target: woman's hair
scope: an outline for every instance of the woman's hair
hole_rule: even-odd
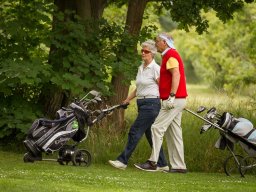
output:
[[[151,40],[148,40],[144,42],[141,44],[141,47],[145,47],[144,46],[148,47],[152,54],[155,55],[157,53],[157,49],[155,45],[155,41]]]

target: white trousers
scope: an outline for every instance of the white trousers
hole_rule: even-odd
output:
[[[156,119],[151,128],[152,132],[152,139],[153,143],[152,152],[149,160],[155,162],[157,162],[159,155],[160,149],[162,145],[163,141],[163,137],[165,134],[168,150],[169,159],[172,169],[186,169],[186,165],[184,159],[184,150],[181,125],[182,111],[185,107],[186,103],[186,99],[175,99],[174,104],[174,108],[170,110],[168,110],[161,108],[161,109]]]

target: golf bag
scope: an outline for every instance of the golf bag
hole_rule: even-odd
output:
[[[222,150],[227,149],[232,154],[226,158],[223,164],[224,169],[225,173],[229,176],[234,173],[239,172],[242,177],[247,173],[251,172],[255,174],[256,170],[256,130],[251,122],[247,119],[241,117],[237,118],[232,114],[228,112],[221,113],[220,115],[215,107],[210,108],[203,117],[197,114],[202,112],[206,110],[206,107],[200,106],[196,113],[188,109],[185,110],[206,122],[201,128],[200,133],[204,133],[212,128],[219,130],[220,136],[216,143],[215,142],[215,147]],[[246,153],[247,155],[245,156],[235,153],[234,147],[237,142]]]
[[[51,155],[54,151],[59,151],[59,155],[57,161],[62,165],[67,164],[71,162],[75,165],[89,166],[91,162],[91,155],[88,150],[82,149],[78,149],[76,148],[79,143],[87,138],[89,131],[90,126],[99,121],[107,115],[111,114],[113,110],[120,108],[127,108],[126,104],[115,105],[111,107],[101,110],[92,110],[90,106],[93,104],[97,104],[101,102],[100,93],[95,91],[91,91],[79,101],[74,102],[70,104],[67,108],[63,108],[57,111],[57,118],[53,120],[46,119],[42,118],[35,120],[28,132],[24,144],[27,150],[27,153],[25,153],[23,158],[24,162],[30,162],[46,160],[54,160],[52,159],[42,159],[42,153],[44,152]],[[74,145],[67,145],[67,142],[72,139],[75,143]],[[87,99],[88,94],[93,95],[93,99]]]
[[[51,153],[60,149],[71,139],[78,143],[82,141],[86,136],[85,127],[92,125],[92,120],[91,122],[89,111],[83,108],[76,103],[72,103],[69,107],[69,109],[61,109],[57,111],[58,118],[54,120],[43,119],[43,118],[35,120],[29,130],[24,144],[28,152],[23,160],[32,162],[35,160],[42,160],[42,152]]]
[[[221,117],[218,123],[223,129],[226,129],[230,131],[236,135],[245,139],[249,142],[255,145],[256,145],[256,129],[254,128],[252,123],[248,119],[242,118],[236,118],[231,114],[227,112],[224,112]]]

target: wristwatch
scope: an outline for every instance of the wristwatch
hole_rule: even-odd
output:
[[[175,93],[170,93],[171,98],[172,97],[175,97]]]

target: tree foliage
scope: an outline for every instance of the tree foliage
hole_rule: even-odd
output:
[[[17,135],[23,135],[35,117],[41,113],[38,107],[37,99],[40,93],[40,85],[50,77],[51,69],[47,62],[48,53],[46,48],[48,33],[49,35],[49,23],[51,20],[48,13],[51,11],[51,5],[44,1],[22,2],[24,1],[3,1],[0,6],[0,17],[5,19],[0,20],[0,71],[0,106],[0,118],[0,138],[14,133]]]
[[[255,40],[256,30],[256,19],[255,21],[256,8],[255,4],[245,6],[241,11],[234,15],[234,19],[228,22],[224,25],[215,17],[213,12],[206,14],[204,16],[212,22],[207,33],[199,36],[194,32],[185,34],[184,32],[176,32],[177,39],[176,43],[181,47],[181,51],[185,59],[192,63],[196,71],[198,76],[202,78],[205,82],[209,83],[214,87],[223,88],[227,91],[237,91],[245,86],[256,83],[255,73],[256,75],[256,59],[255,55],[256,51],[256,44]]]
[[[104,95],[109,96],[113,94],[111,81],[112,75],[118,75],[119,71],[124,71],[125,79],[123,83],[128,85],[130,81],[134,76],[137,70],[137,63],[140,62],[138,56],[134,55],[133,50],[130,48],[132,43],[145,38],[151,33],[151,27],[142,28],[142,33],[137,37],[124,32],[124,27],[114,22],[110,23],[103,19],[97,20],[84,20],[78,17],[73,11],[59,12],[50,0],[48,5],[44,0],[37,1],[20,1],[4,2],[1,6],[1,17],[6,19],[0,22],[0,34],[1,38],[0,43],[1,47],[0,89],[1,116],[0,125],[0,138],[14,134],[23,136],[30,126],[31,122],[39,116],[43,116],[43,106],[41,95],[49,92],[52,86],[54,92],[59,88],[66,93],[69,98],[83,96],[88,90],[95,89],[100,90]],[[120,46],[125,48],[126,54],[120,54]],[[55,17],[54,31],[52,28],[52,17]],[[49,52],[51,45],[53,48],[51,54]]]
[[[162,1],[162,5],[168,10],[170,11],[171,18],[175,21],[179,23],[179,28],[189,31],[191,27],[195,26],[198,33],[201,34],[206,31],[209,26],[209,20],[202,15],[202,11],[207,12],[211,10],[215,11],[218,18],[225,23],[229,20],[233,18],[233,14],[238,11],[244,6],[244,2],[249,3],[253,2],[255,0],[224,0],[226,1],[218,0],[189,0],[185,1],[181,0],[172,0],[170,1]]]

